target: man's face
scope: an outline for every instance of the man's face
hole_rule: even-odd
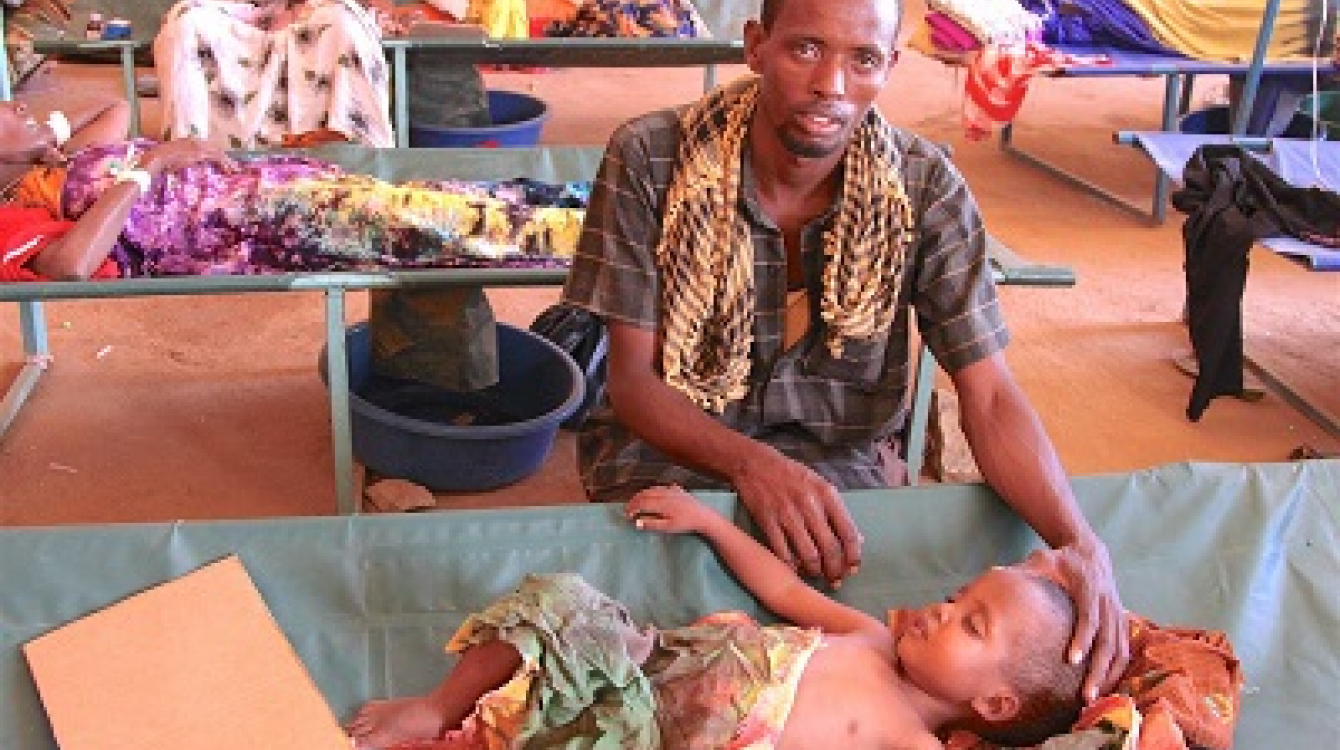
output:
[[[745,27],[746,57],[751,69],[761,76],[761,91],[754,128],[767,128],[766,136],[775,138],[791,155],[806,158],[824,158],[841,152],[886,82],[896,58],[895,48],[901,3],[894,0],[786,0],[768,31],[755,21]]]
[[[55,135],[47,124],[37,122],[24,104],[20,102],[8,101],[0,103],[0,163],[30,163],[54,147],[55,143]]]
[[[1018,567],[990,569],[944,603],[926,607],[914,613],[911,625],[897,643],[897,653],[903,673],[914,685],[932,696],[956,702],[966,702],[996,688],[1014,684],[1007,671],[1013,656],[1032,639],[1063,639],[1068,636],[1057,607],[1037,579]]]

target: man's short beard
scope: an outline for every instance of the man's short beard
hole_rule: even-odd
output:
[[[783,130],[779,135],[781,143],[788,152],[795,156],[803,158],[816,159],[824,158],[831,155],[842,147],[845,143],[828,144],[803,141],[793,137]]]

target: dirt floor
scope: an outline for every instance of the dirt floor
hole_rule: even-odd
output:
[[[18,419],[0,441],[0,525],[27,525],[299,516],[335,512],[326,396],[315,366],[323,338],[323,299],[313,292],[266,295],[64,301],[44,305],[55,360]],[[1073,289],[1002,289],[1015,339],[1008,356],[1073,474],[1124,472],[1177,461],[1279,461],[1303,443],[1334,452],[1340,443],[1271,393],[1256,404],[1222,397],[1197,424],[1184,417],[1191,381],[1172,366],[1172,358],[1188,351],[1182,311],[1180,215],[1156,228],[1004,153],[992,142],[967,142],[959,125],[962,73],[914,54],[906,54],[880,106],[892,121],[952,145],[995,235],[1031,260],[1071,266],[1080,280]],[[1148,204],[1153,168],[1132,149],[1111,143],[1115,129],[1155,129],[1162,100],[1162,79],[1042,79],[1034,83],[1018,122],[1016,140],[1143,204]],[[1330,414],[1340,414],[1340,275],[1316,273],[1266,251],[1255,252],[1243,308],[1249,354]],[[570,69],[539,74],[489,73],[489,86],[534,92],[552,106],[544,142],[600,144],[618,122],[645,110],[689,100],[702,88],[702,70]],[[440,509],[581,501],[570,435],[562,433],[543,469],[517,485],[491,493],[437,496]],[[524,326],[559,293],[553,288],[490,291],[498,318]],[[57,95],[82,87],[117,86],[115,71],[64,65],[33,88]],[[7,383],[24,358],[17,324],[0,327],[0,377]],[[1198,82],[1197,102],[1224,83],[1209,77]],[[362,318],[366,300],[355,294],[349,320]],[[152,128],[156,103],[144,99],[146,124]],[[721,81],[743,72],[727,66],[716,71]]]

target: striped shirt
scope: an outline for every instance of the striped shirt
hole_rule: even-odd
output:
[[[910,378],[911,320],[915,310],[918,331],[943,367],[952,372],[1000,350],[1008,342],[986,256],[986,236],[979,212],[962,176],[938,147],[923,138],[895,129],[896,156],[917,223],[903,278],[898,313],[886,337],[847,342],[841,357],[835,359],[824,345],[822,323],[817,317],[824,233],[837,214],[837,204],[803,228],[801,243],[813,316],[809,332],[789,350],[782,347],[787,287],[786,254],[782,233],[761,209],[747,159],[743,166],[739,209],[750,226],[755,255],[754,279],[756,300],[749,394],[727,406],[718,421],[811,467],[841,490],[887,486],[877,445],[904,427]],[[608,319],[656,331],[661,314],[659,273],[655,258],[666,191],[671,180],[681,136],[675,109],[645,115],[621,126],[611,138],[593,190],[582,235],[564,291],[564,300]],[[690,489],[730,489],[724,482],[679,466],[616,420],[607,398],[590,413],[579,439],[579,464],[589,498],[599,501],[623,501],[644,487],[675,483]]]

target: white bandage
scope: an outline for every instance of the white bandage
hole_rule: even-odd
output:
[[[57,147],[63,145],[72,136],[72,128],[66,116],[61,111],[52,111],[48,117],[47,124],[53,133],[55,138],[55,143]]]
[[[139,186],[141,195],[148,191],[152,182],[152,176],[149,172],[138,168],[138,156],[135,145],[132,143],[128,148],[125,156],[121,159],[111,159],[108,164],[108,172],[113,179],[114,183],[133,182]]]
[[[152,176],[149,172],[139,169],[122,169],[116,173],[114,179],[115,183],[132,182],[139,186],[139,193],[142,195],[149,190],[152,182]]]

